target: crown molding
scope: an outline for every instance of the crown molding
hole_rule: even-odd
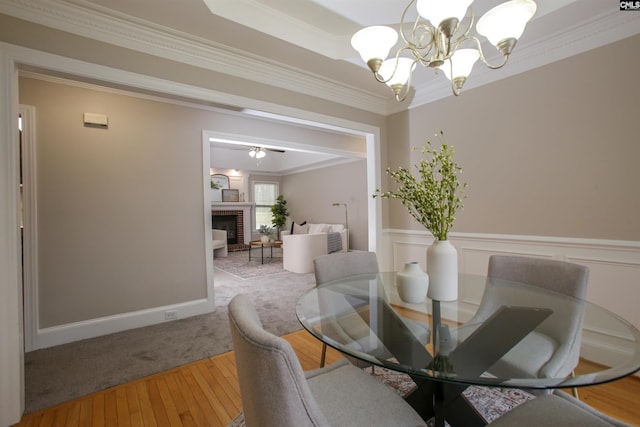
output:
[[[218,43],[125,15],[115,15],[107,9],[81,0],[76,0],[71,4],[57,0],[0,0],[0,12],[11,16],[84,37],[221,73],[234,76],[334,102],[338,102],[351,107],[383,115],[387,114],[388,98],[375,94],[369,93],[303,70],[276,62],[267,58],[241,51]]]
[[[73,0],[73,4],[60,0],[0,0],[0,12],[12,16],[63,31],[171,60],[234,76],[382,115],[388,115],[453,96],[446,80],[439,76],[429,76],[421,82],[414,81],[415,95],[410,101],[399,103],[389,97],[363,91],[334,80],[198,37],[112,11],[84,0]],[[521,42],[505,68],[493,70],[477,66],[465,87],[465,91],[551,63],[640,33],[640,13],[622,12],[611,5],[604,5],[599,0],[580,2],[581,19],[575,25],[568,25],[553,33],[545,33],[540,37],[531,37],[528,42]],[[579,9],[567,7],[564,13],[573,13]]]

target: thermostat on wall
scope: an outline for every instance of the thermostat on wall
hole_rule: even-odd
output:
[[[85,126],[91,127],[108,128],[108,118],[105,114],[87,113],[85,111],[83,118]]]

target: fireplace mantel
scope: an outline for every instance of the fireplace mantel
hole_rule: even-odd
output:
[[[244,243],[247,244],[251,241],[253,225],[253,219],[252,210],[256,203],[244,202],[212,202],[211,207],[212,211],[243,211],[244,235]]]
[[[245,208],[252,209],[255,205],[255,203],[245,202],[211,202],[212,209],[219,210],[242,210]]]

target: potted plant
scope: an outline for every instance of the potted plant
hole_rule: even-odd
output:
[[[261,240],[263,243],[267,243],[270,241],[270,237],[273,232],[273,229],[269,226],[264,224],[259,227],[258,231],[261,235]]]
[[[276,228],[278,241],[280,238],[280,232],[281,228],[285,225],[287,218],[289,214],[288,210],[286,206],[288,202],[284,199],[283,195],[279,195],[276,200],[276,202],[271,208],[272,216],[272,225]]]
[[[395,171],[388,168],[386,172],[399,186],[397,190],[384,192],[377,190],[373,197],[391,198],[398,199],[407,209],[412,217],[432,233],[436,240],[427,251],[427,272],[429,276],[429,297],[441,301],[449,301],[457,299],[457,254],[455,248],[448,240],[448,235],[454,223],[456,212],[463,208],[462,200],[465,196],[466,183],[460,183],[458,175],[462,172],[462,168],[452,159],[455,153],[453,147],[443,143],[438,151],[434,146],[429,140],[421,149],[423,157],[415,167],[419,177],[414,176],[409,169],[402,167]],[[444,136],[441,130],[439,136]]]

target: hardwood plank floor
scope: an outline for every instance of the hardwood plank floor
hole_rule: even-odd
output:
[[[241,411],[241,401],[233,352],[229,352],[124,384],[55,406],[25,415],[17,426],[23,427],[86,426],[176,427],[225,426]],[[635,426],[640,426],[640,409],[636,403],[640,394],[640,378],[629,377],[611,383],[580,389],[580,397],[584,402],[605,413]],[[300,331],[284,337],[291,343],[299,358],[303,369],[308,370],[319,367],[321,343],[305,331]],[[341,359],[340,353],[329,348],[327,354],[327,364]]]

